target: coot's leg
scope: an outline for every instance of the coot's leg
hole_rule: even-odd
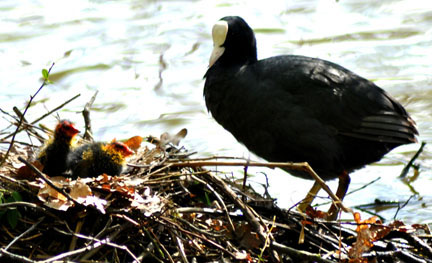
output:
[[[311,204],[321,187],[319,183],[315,181],[315,182],[305,198],[303,199],[297,208],[299,211],[304,213],[305,212],[307,207]]]
[[[348,172],[344,171],[339,177],[339,181],[337,190],[336,195],[340,200],[341,202],[345,196],[349,186],[351,180],[349,176]],[[334,203],[333,203],[328,211],[327,221],[328,220],[336,220],[339,210],[335,205]]]

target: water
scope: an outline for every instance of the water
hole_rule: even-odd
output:
[[[195,1],[83,1],[32,0],[14,1],[3,0],[0,4],[0,90],[0,108],[11,113],[13,105],[23,108],[30,95],[40,86],[41,69],[49,67],[55,61],[51,77],[55,84],[44,87],[26,116],[31,121],[79,93],[80,97],[58,112],[61,118],[71,119],[81,128],[83,123],[80,112],[97,89],[99,93],[91,113],[95,135],[98,140],[108,140],[139,135],[158,135],[166,131],[174,133],[185,127],[190,131],[183,143],[201,156],[220,155],[254,157],[210,117],[205,108],[202,96],[203,80],[212,46],[210,31],[215,21],[226,15],[240,15],[256,30],[259,58],[288,53],[305,55],[331,60],[375,82],[401,101],[417,122],[421,135],[419,140],[430,143],[432,139],[431,125],[432,91],[431,63],[432,59],[432,2],[416,0],[407,1],[385,0],[366,1],[354,0],[333,1],[329,0],[275,1],[268,3],[248,0],[222,1],[199,0]],[[420,166],[420,176],[410,187],[397,178],[403,166],[420,145],[409,145],[398,148],[377,165],[372,165],[353,174],[352,190],[380,177],[376,183],[346,198],[346,205],[353,206],[373,202],[376,198],[385,201],[405,201],[415,194],[406,207],[398,213],[397,218],[413,223],[431,222],[432,209],[428,207],[432,200],[431,185],[431,149],[428,145],[417,162]],[[281,171],[265,169],[250,169],[251,181],[263,182],[262,170],[270,178],[270,194],[277,197],[281,206],[288,207],[302,198],[313,183],[292,177]],[[397,210],[393,208],[378,212],[387,219],[392,219]],[[56,121],[54,114],[43,121],[46,126],[53,126]],[[1,115],[0,130],[8,124],[7,116]],[[336,182],[329,182],[333,188]]]

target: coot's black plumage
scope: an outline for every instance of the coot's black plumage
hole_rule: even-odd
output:
[[[204,95],[207,108],[218,123],[230,132],[251,151],[269,161],[280,161],[308,162],[315,171],[325,180],[335,178],[344,173],[348,173],[365,165],[379,160],[388,152],[399,145],[416,142],[417,130],[415,124],[402,105],[373,83],[338,65],[324,60],[302,56],[286,55],[257,60],[256,41],[253,31],[241,17],[224,17],[213,28],[214,49],[210,59],[210,65],[205,77]],[[294,175],[309,179],[309,174],[295,173]]]

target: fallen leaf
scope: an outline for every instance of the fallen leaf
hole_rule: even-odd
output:
[[[354,219],[358,225],[356,229],[357,234],[357,238],[352,247],[349,251],[348,254],[350,258],[350,262],[367,262],[367,259],[364,259],[362,256],[363,253],[368,251],[373,245],[373,241],[375,241],[377,237],[377,227],[373,228],[368,224],[376,224],[378,218],[375,216],[368,219],[362,221],[359,213],[354,213]]]
[[[34,173],[32,169],[26,165],[19,167],[17,171],[17,176],[20,178],[18,179],[33,180],[36,178],[36,173]],[[42,171],[44,166],[37,160],[34,161],[30,163],[35,166],[39,171]]]
[[[124,144],[125,144],[132,150],[136,152],[140,147],[143,140],[144,139],[140,136],[134,136],[125,141]]]

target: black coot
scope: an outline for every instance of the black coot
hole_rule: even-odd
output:
[[[207,107],[216,121],[231,133],[252,152],[269,161],[282,162],[308,162],[315,171],[325,180],[332,179],[379,160],[392,149],[400,145],[416,142],[417,129],[414,122],[400,103],[373,83],[338,65],[321,59],[291,55],[277,56],[257,61],[256,41],[253,31],[242,18],[234,16],[222,18],[213,28],[214,49],[211,55],[209,68],[205,76],[204,96]],[[311,179],[309,175],[297,172],[289,172],[302,178]],[[346,194],[345,188],[341,197]]]

